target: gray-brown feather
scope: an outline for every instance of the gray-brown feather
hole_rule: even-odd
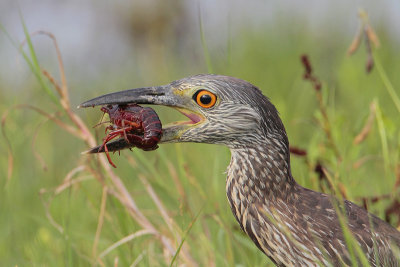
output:
[[[278,266],[348,266],[357,264],[352,261],[335,208],[342,208],[337,200],[330,196],[304,188],[297,184],[291,175],[289,145],[285,129],[273,104],[263,95],[259,89],[247,82],[231,77],[216,75],[198,75],[171,83],[176,88],[184,88],[188,86],[200,86],[215,93],[219,99],[219,104],[202,112],[209,123],[191,129],[182,136],[180,141],[210,143],[227,145],[231,150],[231,160],[228,170],[226,189],[228,198],[232,211],[242,228],[262,251]],[[345,216],[348,221],[347,226],[365,254],[371,266],[400,266],[398,251],[400,244],[400,233],[388,224],[349,201],[344,201]]]
[[[304,188],[294,182],[288,182],[286,177],[277,168],[285,169],[286,164],[281,161],[282,165],[267,164],[263,159],[279,160],[278,154],[269,155],[254,149],[241,150],[232,150],[232,160],[228,169],[227,194],[233,213],[245,232],[249,235],[259,248],[279,266],[315,266],[320,265],[331,266],[351,266],[351,259],[335,209],[340,207],[340,203],[330,196]],[[398,256],[394,255],[392,242],[400,247],[399,232],[385,222],[352,203],[345,200],[345,217],[347,217],[349,229],[355,237],[366,256],[372,266],[392,266],[400,266]],[[370,235],[373,228],[374,236]],[[253,158],[259,157],[259,162]],[[331,203],[335,203],[336,207]],[[372,223],[370,227],[370,219]]]

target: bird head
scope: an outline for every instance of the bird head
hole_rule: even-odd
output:
[[[163,135],[159,143],[184,142],[193,142],[225,145],[231,148],[238,148],[244,146],[258,146],[268,141],[272,142],[277,140],[287,145],[287,139],[284,127],[273,104],[265,97],[257,87],[245,81],[232,77],[217,75],[204,74],[189,77],[174,81],[169,84],[161,86],[132,89],[113,93],[100,96],[82,103],[79,107],[93,107],[98,105],[121,104],[128,104],[132,103],[162,105],[175,108],[189,119],[188,121],[174,122],[163,126]]]

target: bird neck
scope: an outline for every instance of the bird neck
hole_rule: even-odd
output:
[[[288,201],[292,194],[293,188],[297,185],[291,174],[290,165],[290,159],[289,150],[286,144],[279,144],[267,143],[259,146],[240,148],[231,148],[231,161],[228,170],[227,184],[226,186],[228,197],[231,203],[240,201],[243,204],[261,201],[267,204],[279,200]]]

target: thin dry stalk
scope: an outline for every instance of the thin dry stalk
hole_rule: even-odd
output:
[[[31,35],[32,37],[36,35],[44,35],[52,39],[53,40],[53,44],[56,51],[57,57],[57,61],[59,66],[59,70],[61,81],[61,86],[56,86],[55,81],[55,79],[51,77],[49,80],[54,84],[56,89],[60,96],[61,105],[62,103],[63,105],[63,101],[65,106],[70,106],[69,99],[67,83],[61,53],[57,41],[55,37],[52,33],[46,31],[40,30],[39,31],[33,32]],[[42,70],[45,75],[49,74],[46,70]],[[22,47],[26,42],[26,40],[24,40],[21,44]]]
[[[104,174],[99,170],[97,170],[93,168],[88,164],[86,164],[86,169],[103,187],[106,186]],[[110,195],[112,190],[110,187],[109,190]],[[95,162],[98,163],[98,161]],[[99,168],[100,170],[100,167]]]
[[[200,223],[201,223],[204,234],[204,239],[205,239],[204,243],[207,244],[210,244],[212,239],[212,235],[208,226],[204,218],[206,216],[202,216],[204,217],[199,219],[201,219]],[[213,249],[208,245],[207,248],[207,259],[204,259],[204,262],[207,262],[207,266],[214,267],[215,265],[216,260],[215,259],[215,253]],[[224,224],[221,228],[225,230],[225,226]],[[229,228],[228,226],[228,230],[229,232]],[[217,215],[212,215],[215,216]]]
[[[160,213],[164,221],[169,229],[171,233],[177,236],[177,241],[180,242],[181,238],[179,234],[176,231],[177,226],[173,224],[173,220],[169,215],[167,211],[152,187],[148,182],[144,175],[139,175],[140,180],[143,184],[149,195],[152,199]]]
[[[334,152],[338,160],[341,161],[341,156],[334,140],[332,133],[331,126],[329,118],[325,104],[323,100],[323,96],[321,91],[322,85],[320,81],[313,73],[313,69],[310,61],[308,55],[304,54],[301,57],[301,61],[304,68],[305,72],[303,76],[304,79],[310,81],[316,93],[317,100],[319,105],[319,109],[322,115],[322,120],[321,125],[324,132],[328,139],[328,143]]]
[[[33,135],[31,144],[31,148],[35,157],[40,163],[42,165],[42,169],[45,171],[47,171],[47,165],[45,161],[41,155],[38,152],[35,147],[36,140],[39,132],[39,130],[43,125],[44,123],[48,121],[48,119],[47,119],[40,123],[39,124],[35,130]]]
[[[92,257],[96,259],[98,243],[100,238],[101,232],[104,222],[104,218],[106,206],[107,196],[108,195],[107,188],[106,186],[103,186],[103,188],[101,200],[100,210],[97,227],[95,237],[93,244],[92,251]]]
[[[50,190],[52,194],[47,201],[44,200],[43,195],[48,192],[46,189],[41,189],[39,193],[39,196],[43,205],[45,209],[45,213],[51,225],[55,228],[62,234],[64,233],[64,230],[62,226],[56,222],[54,218],[52,216],[50,210],[50,206],[54,197],[60,193],[74,184],[79,183],[85,180],[91,179],[93,177],[88,176],[84,176],[76,178],[77,179],[72,179],[76,174],[84,170],[84,166],[78,166],[70,171],[66,176],[61,184],[54,189]]]
[[[359,31],[358,31],[354,37],[354,38],[348,49],[347,54],[349,56],[351,55],[357,51],[360,45],[363,33],[362,27],[360,27]]]
[[[51,200],[49,201],[45,201],[43,198],[44,193],[48,192],[44,189],[41,189],[39,193],[39,196],[44,207],[46,216],[52,226],[55,228],[62,234],[64,233],[64,231],[63,227],[56,222],[52,216],[50,210],[50,204]],[[68,238],[67,236],[66,238]]]
[[[183,186],[179,179],[178,175],[176,170],[170,161],[167,162],[167,167],[170,175],[174,183],[178,193],[183,203],[187,204],[187,197]]]
[[[61,87],[57,81],[55,79],[47,70],[43,69],[42,68],[42,72],[45,77],[53,84],[56,90],[59,94],[60,95],[62,95],[62,91]]]
[[[394,190],[397,190],[400,186],[400,164],[398,164],[397,166],[396,164],[396,169],[395,171],[396,175],[396,179],[394,187]]]
[[[307,157],[307,150],[297,147],[293,146],[289,146],[289,150],[292,155],[303,157]]]
[[[318,100],[319,106],[320,111],[323,117],[322,127],[328,139],[328,141],[335,154],[339,161],[341,161],[341,156],[334,140],[332,133],[330,121],[327,112],[326,107],[323,101],[323,97],[321,91],[317,91],[316,94]]]
[[[177,243],[181,243],[182,238],[180,234],[182,231],[174,221],[169,215],[166,209],[159,198],[149,182],[147,180],[144,175],[139,175],[139,178],[145,187],[148,193],[152,199],[160,213],[163,219],[167,225],[170,231],[175,237],[175,239]],[[188,257],[188,253],[186,251],[187,249],[185,245],[182,249],[183,253],[183,257]],[[191,262],[191,266],[195,266],[194,262],[192,258],[188,258],[186,262]]]
[[[370,73],[373,68],[374,64],[374,60],[372,51],[372,47],[371,43],[375,45],[375,47],[380,47],[380,43],[378,38],[375,32],[369,22],[368,15],[366,11],[360,9],[359,16],[361,22],[360,27],[347,51],[347,55],[350,56],[356,52],[360,46],[362,38],[365,37],[365,43],[367,55],[367,59],[365,67],[367,73]]]
[[[14,161],[14,159],[12,151],[12,147],[10,142],[6,134],[5,129],[5,125],[6,119],[9,113],[9,110],[6,110],[3,115],[2,118],[1,123],[1,127],[3,139],[5,142],[7,146],[8,160],[7,176],[6,185],[8,184],[11,179],[13,171]]]
[[[136,238],[144,235],[155,234],[155,233],[149,230],[140,230],[123,238],[116,242],[100,253],[98,258],[100,259],[104,257],[113,250],[122,245]]]
[[[50,114],[41,109],[31,105],[27,104],[22,104],[11,107],[10,109],[21,109],[23,108],[30,109],[36,112],[50,120],[69,133],[77,137],[81,137],[81,135],[78,129],[77,129],[72,125],[67,124],[58,118],[58,111],[54,114]]]
[[[365,66],[366,68],[366,72],[369,73],[370,73],[373,68],[374,64],[374,59],[372,54],[371,41],[369,38],[369,34],[367,33],[368,29],[372,29],[370,27],[366,26],[364,32],[365,30],[365,39],[367,54],[367,61]]]
[[[138,163],[137,162],[131,155],[127,155],[126,159],[127,159],[130,165],[135,168],[138,167]]]
[[[322,166],[322,170],[325,176],[329,186],[333,192],[333,193],[337,193],[338,190],[340,194],[343,199],[348,199],[347,194],[347,192],[345,187],[341,182],[337,182],[339,181],[337,172],[333,178],[329,173],[328,170],[323,167]],[[336,181],[336,186],[334,182],[334,181]]]
[[[133,262],[130,266],[131,267],[135,267],[141,262],[143,258],[146,253],[146,251],[145,251],[140,254],[139,255]]]
[[[203,200],[205,200],[208,198],[206,193],[204,191],[202,187],[198,182],[196,178],[194,176],[190,171],[190,169],[187,163],[184,163],[183,167],[185,172],[185,176],[188,180],[198,191]]]
[[[12,151],[11,143],[10,143],[5,131],[5,125],[10,111],[14,109],[24,109],[22,108],[30,109],[37,112],[41,115],[57,124],[60,127],[75,136],[79,136],[79,132],[72,126],[65,123],[58,118],[58,113],[52,115],[34,106],[26,104],[21,104],[13,106],[4,112],[2,118],[1,122],[3,139],[4,139],[8,149],[8,166],[7,183],[11,179],[13,171],[13,165],[14,159]],[[32,143],[33,144],[36,138],[36,134]],[[35,150],[34,151],[35,154]]]
[[[82,166],[77,166],[77,167],[73,169],[67,174],[62,183],[53,190],[54,195],[57,195],[64,191],[66,189],[74,184],[82,182],[82,181],[92,179],[92,177],[90,176],[81,176],[77,178],[73,179],[74,176],[78,173],[84,171],[84,166],[80,165]]]
[[[368,155],[363,157],[362,157],[355,162],[354,162],[352,167],[355,169],[358,169],[359,168],[367,162],[369,161],[377,158],[377,156],[373,155]]]
[[[59,194],[70,187],[76,184],[78,184],[84,181],[92,180],[93,178],[93,176],[87,175],[83,176],[81,176],[69,181],[65,183],[63,183],[54,190],[54,195],[58,195]]]

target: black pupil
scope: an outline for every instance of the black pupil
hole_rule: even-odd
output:
[[[209,104],[210,102],[211,104],[212,99],[210,95],[206,94],[204,96],[203,94],[200,98],[200,102],[205,105]]]

